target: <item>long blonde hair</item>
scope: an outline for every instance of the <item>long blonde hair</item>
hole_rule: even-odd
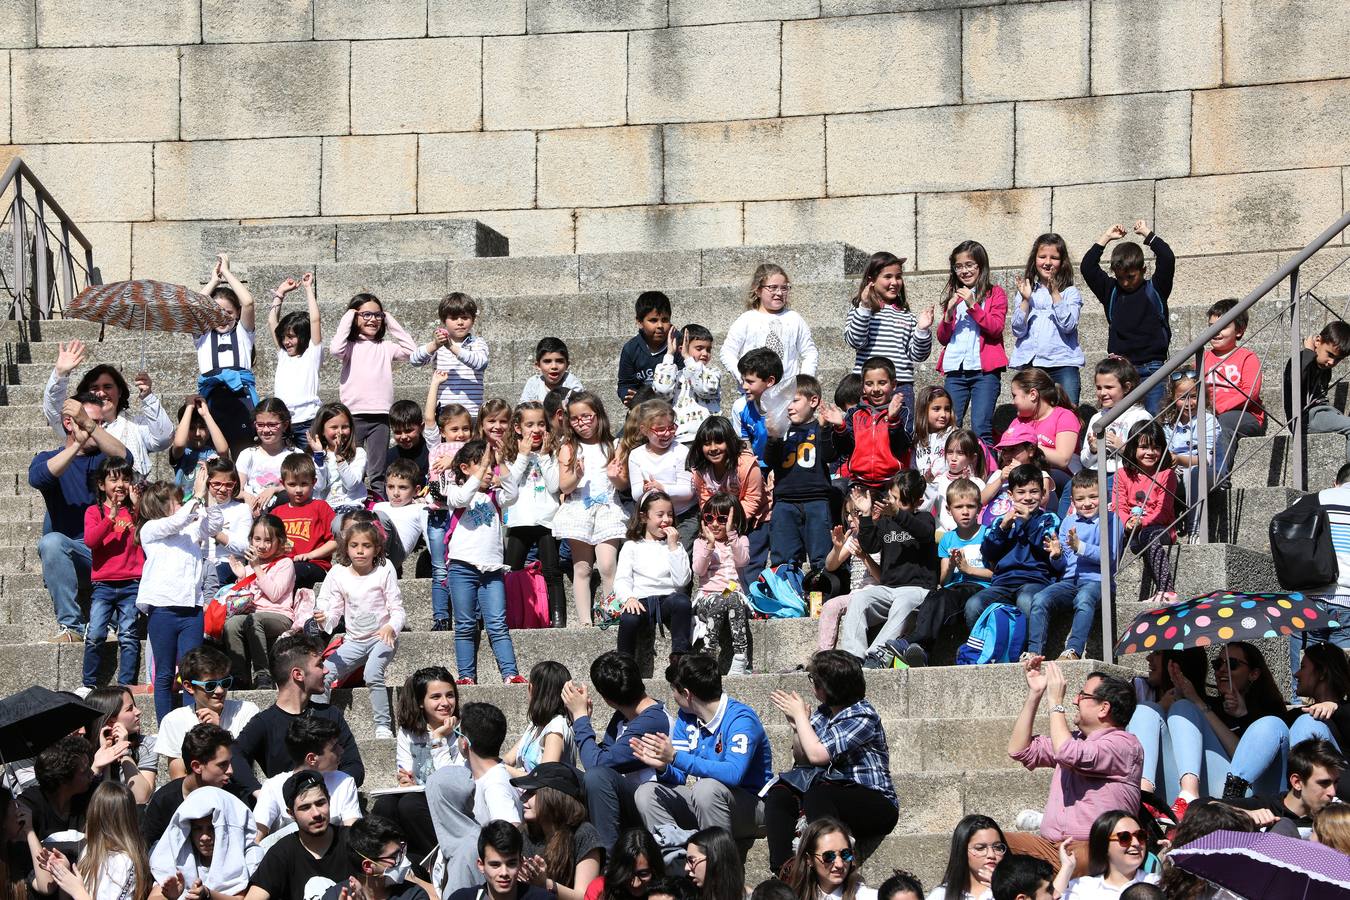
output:
[[[86,846],[78,865],[78,871],[90,896],[96,896],[99,882],[104,878],[104,869],[109,859],[116,853],[126,854],[131,859],[134,875],[134,891],[130,900],[146,900],[152,883],[147,854],[138,825],[135,799],[130,788],[122,783],[105,781],[95,789],[88,804],[86,820]]]
[[[790,282],[790,278],[783,268],[773,263],[762,263],[755,269],[750,282],[746,303],[747,309],[759,309],[760,303],[758,292],[764,285],[768,278],[777,275],[781,275]],[[784,305],[785,309],[789,303],[785,299]]]
[[[1350,853],[1350,805],[1340,803],[1326,806],[1313,817],[1313,830],[1319,843],[1344,853]]]

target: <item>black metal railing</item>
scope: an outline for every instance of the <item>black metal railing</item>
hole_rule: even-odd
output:
[[[8,195],[8,202],[0,219],[0,234],[7,228],[11,239],[6,249],[10,258],[0,265],[0,289],[8,293],[11,304],[6,319],[31,320],[59,317],[66,304],[83,288],[102,283],[101,275],[94,264],[92,244],[21,158],[14,158],[0,177],[0,196]]]

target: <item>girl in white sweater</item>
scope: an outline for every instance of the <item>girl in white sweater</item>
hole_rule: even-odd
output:
[[[554,627],[565,627],[567,619],[567,606],[559,553],[559,544],[552,532],[552,523],[558,507],[558,467],[553,456],[546,415],[542,402],[525,401],[515,408],[502,452],[503,461],[509,468],[509,477],[519,488],[517,501],[503,513],[506,530],[505,562],[511,570],[520,570],[525,564],[530,548],[536,548],[542,576],[547,589],[550,624]]]
[[[341,619],[346,621],[346,632],[342,644],[324,662],[326,692],[361,665],[365,682],[370,689],[370,699],[376,738],[393,738],[391,712],[385,682],[385,672],[395,653],[398,635],[404,626],[405,617],[397,575],[393,566],[385,557],[383,535],[375,523],[355,522],[343,533],[336,556],[338,561],[325,578],[314,612],[314,621],[325,631],[333,631]]]
[[[626,542],[620,551],[614,585],[616,597],[623,601],[619,621],[618,650],[635,656],[638,632],[645,622],[666,624],[670,628],[672,656],[684,654],[690,649],[692,608],[686,588],[691,575],[690,557],[680,544],[679,532],[674,527],[673,503],[666,493],[655,489],[644,495],[630,523]]]
[[[367,496],[366,475],[367,451],[356,443],[353,427],[353,415],[343,403],[333,402],[322,406],[312,422],[309,437],[309,449],[314,453],[317,472],[317,481],[314,496],[327,502],[334,512],[333,534],[340,534],[344,517],[364,507]]]
[[[694,538],[698,532],[697,507],[693,492],[692,475],[687,464],[689,449],[675,440],[676,430],[674,410],[665,400],[654,399],[641,404],[629,414],[636,417],[642,442],[628,454],[627,464],[631,493],[639,498],[647,491],[663,491],[674,504],[675,527],[680,534],[682,547],[687,551],[692,548]]]
[[[720,357],[724,367],[730,372],[739,372],[738,362],[744,353],[765,346],[778,354],[786,372],[794,362],[797,374],[816,375],[818,350],[812,339],[810,328],[800,314],[787,308],[791,284],[783,269],[772,262],[758,265],[752,277],[746,311],[733,323],[723,342]]]

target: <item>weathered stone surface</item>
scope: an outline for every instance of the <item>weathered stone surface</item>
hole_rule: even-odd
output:
[[[179,93],[177,51],[171,47],[141,47],[133,48],[36,50],[10,53],[14,89],[13,140],[20,142],[63,142],[177,139]]]
[[[418,156],[418,137],[414,134],[323,138],[321,211],[323,215],[409,213],[417,210]]]
[[[702,251],[701,280],[702,285],[725,285],[733,287],[737,292],[745,289],[750,275],[758,264],[765,261],[773,261],[779,264],[805,289],[805,282],[834,282],[849,275],[862,272],[868,255],[855,247],[835,241],[823,244],[792,243],[775,245],[711,247]],[[738,305],[742,295],[737,294]]]
[[[1075,265],[1093,242],[1113,223],[1123,223],[1129,231],[1134,221],[1142,218],[1151,223],[1154,216],[1154,184],[1151,180],[1057,187],[1053,189],[1051,229],[1064,237]],[[1029,241],[1034,235],[1023,235]],[[1030,251],[1029,242],[1025,250]]]
[[[33,47],[36,42],[35,8],[32,3],[12,3],[0,4],[0,47]]]
[[[535,0],[527,4],[527,30],[532,33],[553,32],[575,32],[662,28],[666,26],[666,0]]]
[[[1187,3],[1176,3],[1169,0],[1094,0],[1092,8],[1092,91],[1095,95],[1215,87],[1222,81],[1222,30],[1215,25],[1220,19],[1222,0],[1193,0]]]
[[[963,48],[959,58],[964,78],[964,101],[969,102],[1036,99],[1077,96],[1087,92],[1089,69],[1088,41],[1090,12],[1087,0],[1072,0],[1068,2],[1034,3],[987,7],[964,12]]]
[[[526,0],[429,0],[429,32],[430,36],[455,35],[484,35],[523,34],[526,27]]]
[[[102,145],[82,144],[7,145],[0,148],[0,170],[19,155],[58,200],[64,211],[78,223],[93,221],[130,221],[152,218],[153,192],[152,145],[144,143],[119,143]]]
[[[1350,77],[1350,57],[1344,51],[1345,34],[1350,33],[1350,4],[1302,0],[1225,0],[1222,19],[1224,84],[1240,84]]]
[[[299,41],[311,39],[314,35],[311,0],[201,0],[203,39],[208,43]]]
[[[533,257],[508,257],[451,261],[446,281],[455,290],[461,290],[477,296],[576,294],[578,290],[578,260],[575,255]]]
[[[824,192],[825,156],[823,117],[799,117],[745,122],[665,126],[664,147],[665,199],[669,202],[711,201],[727,198],[758,200],[816,196]]]
[[[427,0],[314,0],[314,30],[316,39],[376,39],[410,37],[421,37],[427,33]]]
[[[782,37],[782,110],[786,115],[859,111],[959,103],[961,95],[960,14],[942,11],[921,14],[813,20],[784,23]],[[931,52],[915,53],[915,47],[929,48]]]
[[[630,122],[718,121],[776,116],[779,112],[780,25],[772,22],[636,31],[628,36],[628,116]]]
[[[193,219],[315,215],[319,214],[320,140],[316,138],[160,143],[155,146],[155,218]]]
[[[366,41],[352,43],[351,125],[354,133],[412,132],[416,133],[473,130],[481,126],[481,40],[476,38],[441,38],[420,40]]]
[[[291,261],[300,265],[314,265],[319,261],[336,261],[336,224],[312,222],[283,224],[247,225],[226,224],[222,225],[204,224],[201,229],[201,257],[209,259],[219,252],[230,252],[232,267],[236,273],[245,272],[255,264],[264,262]]]
[[[484,40],[483,80],[485,129],[535,128],[561,128],[623,124],[625,117],[625,35],[621,33],[579,33],[490,38]]]
[[[320,135],[347,133],[349,119],[348,96],[349,45],[344,42],[309,42],[301,43],[236,45],[202,45],[182,48],[182,139]]]
[[[1192,170],[1198,174],[1309,167],[1350,158],[1350,124],[1344,112],[1350,107],[1350,80],[1244,87],[1200,92],[1194,95],[1192,123]]]
[[[542,132],[538,135],[538,203],[540,207],[625,205],[662,202],[662,139],[660,126],[629,127],[561,130]]]
[[[744,215],[745,241],[747,245],[779,244],[793,242],[842,241],[868,251],[887,250],[909,260],[907,268],[915,267],[915,196],[910,194],[848,197],[746,203]]]
[[[80,231],[92,242],[95,252],[94,260],[101,273],[104,283],[129,279],[131,271],[131,222],[87,222],[79,224]],[[82,251],[77,243],[72,240],[72,249],[78,257]]]
[[[827,156],[828,185],[832,196],[923,191],[1011,188],[1013,181],[1013,105],[984,105],[827,116],[828,147]]]
[[[132,276],[138,278],[150,278],[188,285],[198,285],[208,277],[214,259],[202,251],[202,227],[218,223],[194,221],[174,222],[170,221],[134,222],[132,228]]]
[[[10,88],[12,67],[11,54],[3,54],[4,62],[0,66],[0,76],[3,76],[3,84],[0,84],[0,135],[6,143],[12,142],[12,109]]]
[[[37,42],[39,46],[92,46],[193,44],[200,40],[199,0],[103,0],[97,4],[80,0],[36,0],[37,22]],[[18,6],[20,0],[12,0],[5,5]]]
[[[693,249],[711,246],[740,244],[742,240],[741,207],[736,203],[721,203],[594,209],[578,209],[575,214],[576,234],[576,253],[613,252],[653,249]]]
[[[813,18],[819,14],[819,0],[668,0],[669,26],[713,24],[736,22]]]
[[[998,191],[974,191],[919,195],[917,219],[918,269],[940,269],[946,266],[952,248],[964,240],[975,239],[984,245],[993,266],[1015,266],[1025,262],[1031,238],[1049,229],[1051,219],[1051,191],[1047,188]]]
[[[1017,184],[1030,186],[1155,178],[1183,175],[1189,173],[1190,145],[1190,95],[1186,93],[1167,93],[1020,103],[1017,116]]]
[[[659,285],[662,290],[698,287],[701,283],[701,250],[685,251],[610,253],[587,254],[579,257],[579,291],[585,293],[611,290],[623,291],[644,285]]]
[[[569,254],[575,251],[573,212],[569,209],[527,209],[523,210],[485,210],[464,212],[460,215],[477,219],[507,237],[510,243],[510,254],[531,256]]]
[[[337,261],[404,260],[420,260],[442,258],[457,259],[508,255],[508,242],[506,237],[485,224],[471,218],[422,221],[404,217],[387,222],[343,223],[336,225]]]
[[[469,132],[454,134],[422,135],[419,142],[418,208],[420,212],[478,209],[488,207],[515,208],[532,206],[534,198],[535,135],[531,132]]]
[[[1216,253],[1301,247],[1342,215],[1340,169],[1314,169],[1298,171],[1229,175],[1164,180],[1157,183],[1155,227],[1180,254]]]
[[[1279,266],[1280,260],[1275,253],[1243,253],[1190,257],[1177,267],[1172,297],[1169,301],[1169,308],[1176,308],[1182,305],[1208,306],[1220,299],[1243,296],[1255,288]],[[1254,317],[1252,321],[1264,321],[1265,316]],[[1163,236],[1170,242],[1173,236],[1169,233]],[[1272,302],[1273,296],[1262,303]]]

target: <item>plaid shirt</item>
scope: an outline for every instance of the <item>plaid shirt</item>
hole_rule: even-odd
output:
[[[848,780],[881,793],[893,804],[899,807],[890,772],[889,754],[885,733],[878,713],[869,701],[861,700],[831,716],[828,707],[822,704],[811,716],[810,724],[832,759],[825,777],[830,780]]]

